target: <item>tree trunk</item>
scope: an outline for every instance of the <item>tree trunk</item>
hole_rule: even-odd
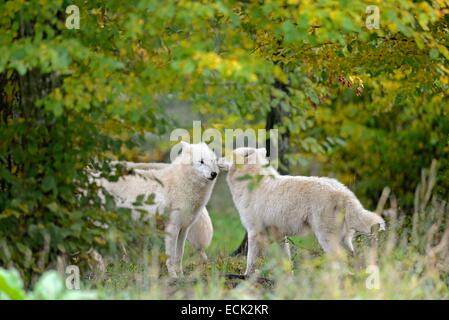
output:
[[[289,164],[288,160],[286,156],[289,150],[289,134],[288,129],[286,132],[281,134],[279,138],[278,145],[278,153],[280,166],[278,171],[282,174],[287,174],[289,170]],[[286,111],[284,111],[280,105],[275,105],[277,106],[272,106],[266,117],[266,123],[265,127],[267,131],[275,128],[282,124],[282,118],[288,115]],[[245,231],[245,235],[241,243],[237,249],[231,253],[231,256],[246,255],[247,253],[248,240],[248,236]],[[288,93],[288,85],[287,85],[276,80],[274,87],[287,93]],[[271,155],[271,145],[268,137],[267,146],[270,146],[267,150],[267,156]]]

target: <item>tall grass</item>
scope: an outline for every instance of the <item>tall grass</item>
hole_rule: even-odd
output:
[[[344,252],[337,251],[334,255],[325,255],[316,247],[301,248],[294,246],[293,273],[288,262],[284,260],[277,246],[269,247],[257,275],[247,280],[230,280],[223,276],[226,273],[242,273],[245,267],[245,257],[231,257],[227,254],[234,248],[230,246],[225,250],[220,249],[227,246],[226,240],[235,228],[223,229],[227,226],[225,215],[213,215],[213,220],[217,221],[224,220],[215,224],[216,228],[214,251],[209,253],[210,260],[208,264],[201,264],[191,251],[185,263],[187,278],[176,281],[170,280],[165,273],[164,258],[159,247],[155,246],[149,250],[143,248],[139,255],[135,253],[128,262],[116,260],[110,263],[105,280],[95,284],[104,296],[115,298],[164,299],[367,299],[449,299],[449,209],[446,202],[438,198],[433,192],[437,176],[437,164],[435,160],[429,169],[422,170],[421,183],[416,187],[414,212],[405,212],[398,207],[396,200],[387,187],[383,192],[376,210],[383,213],[387,222],[387,230],[371,237],[360,236],[355,239],[356,256],[349,256]],[[271,282],[260,282],[260,275],[273,281]],[[238,239],[242,236],[240,229]]]

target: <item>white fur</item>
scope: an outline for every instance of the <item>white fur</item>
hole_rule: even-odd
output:
[[[187,239],[197,251],[205,263],[208,260],[205,250],[210,244],[212,240],[213,234],[213,225],[207,210],[206,207],[203,207],[197,219],[191,226],[187,235]]]
[[[335,179],[320,177],[290,176],[281,176],[273,168],[269,167],[265,149],[239,148],[234,151],[235,160],[243,165],[232,163],[227,164],[228,171],[227,181],[242,222],[248,233],[248,249],[246,275],[254,272],[255,262],[264,241],[269,235],[278,240],[284,240],[286,236],[300,235],[309,228],[313,231],[324,251],[329,252],[341,239],[349,251],[353,251],[352,238],[356,231],[370,234],[372,225],[378,224],[384,229],[384,220],[374,213],[365,210],[354,194],[346,187]],[[243,180],[238,177],[249,176],[254,177],[258,175],[263,175],[254,190],[248,190],[248,180]],[[339,212],[342,216],[339,222]]]
[[[190,227],[187,235],[187,239],[196,250],[205,263],[208,259],[205,250],[210,244],[212,240],[213,234],[213,227],[212,222],[206,207],[203,207],[200,211],[197,219]],[[123,162],[112,162],[113,165],[121,164],[125,166],[129,169],[153,170],[157,170],[165,168],[170,165],[166,163],[145,163]]]
[[[136,212],[135,200],[139,195],[143,195],[146,200],[151,194],[155,195],[154,204],[144,204],[138,208],[151,213],[169,214],[166,230],[167,235],[165,239],[166,253],[168,257],[167,266],[170,276],[175,277],[183,275],[182,260],[185,242],[190,227],[200,217],[199,223],[203,223],[207,225],[209,216],[204,214],[206,205],[210,197],[215,182],[215,178],[219,171],[215,154],[209,148],[206,144],[189,144],[182,141],[182,152],[171,164],[158,170],[135,170],[136,174],[122,177],[116,182],[111,182],[104,179],[97,180],[100,185],[115,198],[119,206],[129,208]],[[204,238],[200,237],[196,240],[206,243]]]

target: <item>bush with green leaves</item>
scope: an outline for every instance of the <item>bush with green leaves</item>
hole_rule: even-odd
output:
[[[65,28],[62,17],[66,2],[46,2],[32,1],[23,3],[3,1],[0,5],[1,16],[0,57],[0,265],[17,268],[23,276],[28,286],[39,273],[56,264],[58,256],[64,257],[67,263],[88,264],[87,252],[93,248],[110,253],[110,249],[137,237],[141,231],[132,223],[128,212],[117,210],[110,201],[104,206],[100,205],[96,186],[89,183],[86,170],[88,166],[115,180],[121,172],[113,175],[106,159],[113,155],[120,156],[122,148],[134,146],[134,140],[130,139],[143,125],[149,130],[156,131],[164,127],[164,117],[159,117],[155,125],[153,113],[149,104],[141,107],[134,104],[136,99],[141,103],[146,100],[145,95],[141,95],[145,83],[138,81],[139,86],[131,89],[127,85],[133,85],[128,76],[132,71],[124,66],[124,61],[114,54],[108,43],[89,38],[90,32],[88,22],[82,34],[75,35]],[[95,46],[100,42],[104,47],[102,51]]]
[[[320,162],[331,164],[324,172],[340,174],[343,181],[356,187],[359,195],[375,199],[385,185],[389,185],[404,203],[410,203],[412,191],[419,180],[419,170],[437,156],[442,170],[439,186],[441,193],[447,192],[447,94],[449,78],[447,25],[449,20],[447,1],[385,1],[380,4],[381,29],[367,29],[365,1],[202,1],[116,0],[106,1],[30,0],[32,1],[0,1],[0,265],[17,268],[29,285],[35,276],[55,264],[59,256],[67,256],[77,264],[92,247],[106,253],[140,234],[130,222],[129,215],[109,205],[101,209],[96,188],[88,183],[85,167],[91,165],[113,179],[106,159],[115,158],[130,160],[138,158],[137,142],[141,142],[145,132],[161,134],[176,126],[164,106],[181,100],[207,122],[206,126],[222,129],[276,127],[283,137],[283,150],[293,170],[315,154]],[[68,5],[77,5],[80,11],[80,29],[68,29],[65,24]],[[274,113],[275,123],[268,121]],[[102,223],[108,224],[108,229],[101,228]]]
[[[97,299],[98,295],[95,291],[79,290],[70,290],[66,289],[65,283],[59,274],[55,271],[48,271],[43,274],[42,275],[35,284],[33,290],[27,292],[24,288],[24,284],[18,271],[14,269],[7,270],[0,267],[0,300],[68,300],[91,299]]]

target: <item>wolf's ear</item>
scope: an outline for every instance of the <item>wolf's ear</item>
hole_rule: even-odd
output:
[[[220,170],[227,171],[229,170],[232,164],[232,163],[228,161],[225,157],[221,157],[223,158],[218,159],[217,164]]]
[[[191,146],[188,142],[182,141],[180,142],[182,149],[183,154],[185,152],[186,152],[190,151],[191,147]]]
[[[245,153],[244,156],[247,157],[255,153],[256,150],[252,148],[247,148]]]
[[[257,151],[258,155],[262,156],[262,157],[266,158],[267,154],[267,152],[266,148],[258,148]]]
[[[243,148],[238,148],[233,151],[234,154],[243,157],[247,157],[251,155],[255,152],[256,149],[252,148],[242,147]]]

